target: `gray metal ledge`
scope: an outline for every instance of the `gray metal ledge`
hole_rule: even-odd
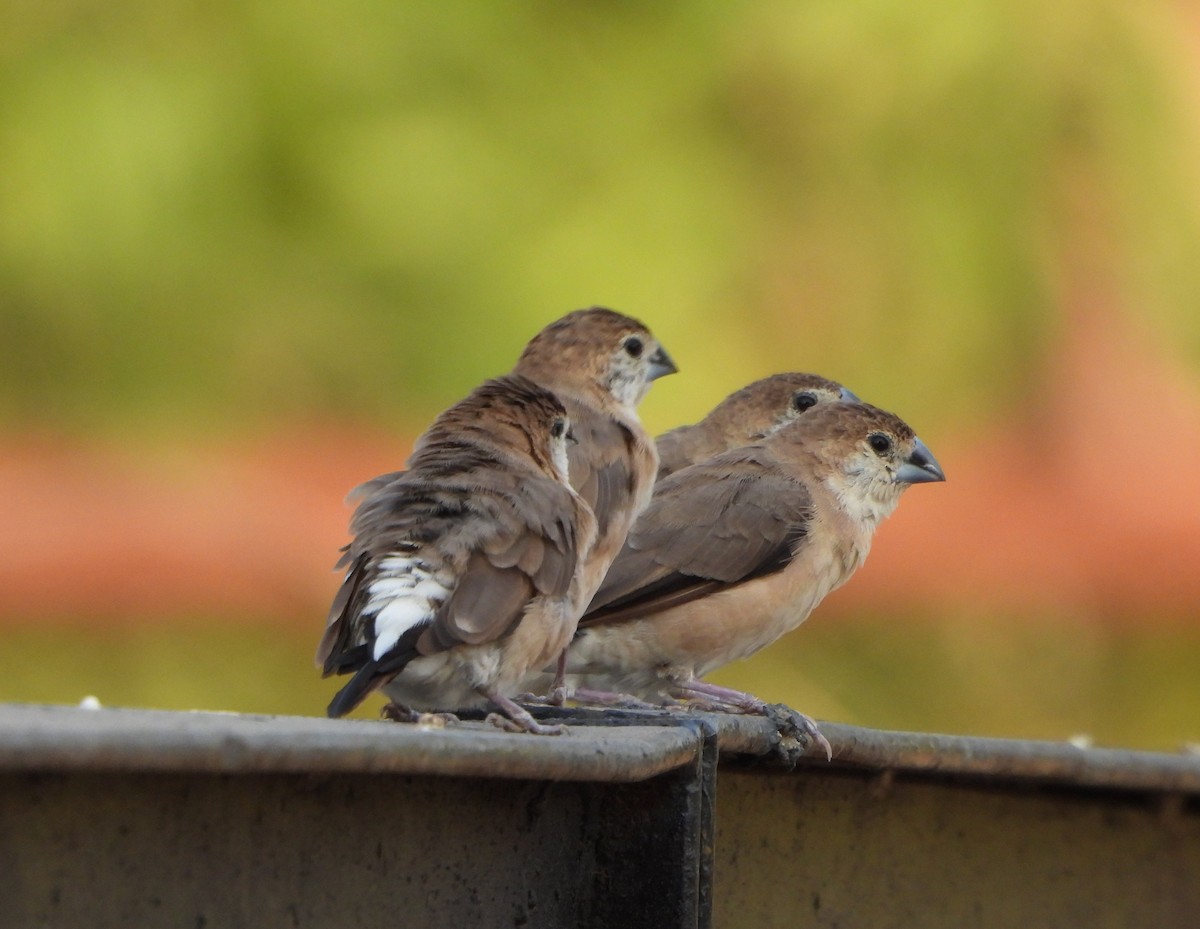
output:
[[[1098,929],[1194,927],[1200,899],[1200,756],[1079,747],[1071,744],[890,732],[823,723],[835,760],[805,756],[793,771],[780,762],[779,735],[766,719],[708,714],[541,710],[538,715],[571,723],[570,735],[550,738],[507,734],[478,721],[444,728],[301,717],[0,705],[0,926],[162,925],[292,927],[402,925],[408,927],[713,927],[868,929],[1053,926]]]
[[[1038,782],[1083,788],[1200,794],[1200,755],[1193,752],[1165,753],[1082,746],[1067,742],[1059,742],[972,737],[878,730],[824,723],[822,730],[834,747],[834,764],[861,769],[887,770],[935,778],[983,779],[992,782]]]
[[[582,710],[540,714],[574,723],[567,737],[536,737],[508,734],[480,721],[439,728],[369,721],[202,712],[180,712],[10,704],[0,706],[0,770],[68,770],[317,773],[391,773],[605,782],[636,782],[694,763],[700,748],[699,726],[714,734],[722,755],[771,756],[778,739],[772,724],[761,718],[715,714],[650,713]],[[887,731],[824,722],[822,729],[834,748],[834,768],[915,776],[1010,782],[1040,782],[1081,788],[1200,794],[1200,755],[1186,752],[1175,754],[1077,746],[1071,743],[984,738]],[[801,768],[828,768],[823,757],[804,757]]]
[[[623,782],[643,780],[678,768],[697,758],[697,737],[689,729],[657,726],[588,730],[562,737],[532,737],[505,733],[484,722],[439,728],[371,721],[220,713],[0,705],[0,769],[237,773],[383,773]]]

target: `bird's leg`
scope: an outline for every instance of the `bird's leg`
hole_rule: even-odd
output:
[[[563,707],[570,695],[565,683],[567,655],[567,651],[564,647],[557,661],[555,674],[549,692],[545,694],[521,693],[516,696],[516,702],[525,705]]]
[[[551,690],[547,696],[547,702],[551,705],[561,707],[565,705],[567,694],[566,684],[567,648],[564,648],[560,654],[556,664],[556,670]]]
[[[536,721],[530,713],[511,699],[495,691],[480,691],[499,708],[504,715],[494,713],[487,715],[486,720],[499,728],[512,732],[526,732],[539,735],[564,735],[569,732],[565,725],[544,725]]]
[[[455,714],[446,712],[428,713],[419,712],[396,702],[389,702],[380,710],[380,717],[391,721],[416,724],[439,728],[457,724],[461,721]]]
[[[828,760],[832,760],[832,747],[811,718],[783,704],[768,704],[751,694],[696,679],[676,682],[673,689],[682,697],[693,699],[719,711],[765,716],[777,725],[782,736],[792,736],[807,744],[814,743],[824,751]]]
[[[717,685],[698,679],[690,679],[675,682],[673,689],[679,691],[681,696],[723,708],[725,712],[737,712],[753,715],[766,715],[764,702],[750,694]]]

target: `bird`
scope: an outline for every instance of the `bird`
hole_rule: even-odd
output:
[[[554,392],[568,410],[578,441],[571,445],[568,454],[570,481],[594,512],[598,523],[598,539],[583,567],[586,575],[584,586],[594,593],[621,547],[635,518],[648,505],[658,469],[658,449],[637,415],[637,408],[653,381],[679,369],[642,322],[607,308],[592,307],[571,312],[543,328],[526,346],[512,371]],[[401,470],[377,477],[357,487],[351,495],[366,495],[398,478]]]
[[[772,715],[771,708],[755,696],[705,682],[701,678],[725,664],[748,657],[801,624],[826,595],[846,582],[867,557],[875,529],[895,509],[904,490],[914,484],[945,481],[945,474],[928,448],[898,416],[862,402],[823,403],[754,443],[722,453],[678,471],[662,480],[582,619],[567,656],[567,670],[576,700],[623,693],[648,702],[698,701],[712,709]],[[832,756],[830,745],[810,718],[789,710],[793,730]]]
[[[658,453],[653,439],[641,422],[636,409],[655,379],[677,372],[676,364],[646,326],[635,319],[607,308],[595,306],[570,313],[543,328],[527,345],[512,371],[552,391],[563,403],[571,419],[578,441],[568,450],[570,482],[593,511],[597,524],[596,542],[579,567],[586,603],[599,587],[637,517],[650,501],[658,466]],[[549,702],[561,703],[561,674],[556,675]]]
[[[586,562],[596,537],[596,518],[568,480],[568,448],[575,439],[567,409],[552,392],[517,374],[489,380],[440,415],[418,439],[405,470],[368,483],[351,521],[352,539],[338,564],[347,568],[316,657],[325,674],[354,674],[329,703],[328,716],[343,716],[379,687],[389,695],[391,718],[416,720],[421,710],[459,709],[491,702],[505,715],[488,717],[507,728],[548,735],[562,733],[562,727],[542,725],[510,698],[529,669],[546,666],[562,653],[592,592],[583,587],[580,566]]]
[[[785,372],[762,378],[730,394],[698,423],[677,427],[657,437],[655,443],[659,456],[658,481],[678,470],[722,452],[745,445],[766,435],[821,403],[857,401],[857,397],[845,387],[820,375],[798,372]],[[529,676],[525,689],[532,700],[534,692],[551,689],[543,672]]]
[[[798,372],[785,372],[762,378],[730,394],[699,422],[677,427],[657,437],[656,442],[659,458],[658,481],[682,468],[699,462],[721,452],[749,444],[821,403],[858,400],[853,393],[841,385],[818,375]]]

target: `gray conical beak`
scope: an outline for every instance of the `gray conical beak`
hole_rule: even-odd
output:
[[[931,482],[941,482],[946,480],[944,472],[928,448],[917,438],[915,448],[896,473],[896,481],[911,484]]]
[[[665,350],[660,345],[649,359],[649,370],[648,379],[652,381],[666,375],[677,373],[678,369]]]
[[[840,398],[841,402],[859,403],[861,402],[860,398],[846,387],[842,387],[840,391]]]

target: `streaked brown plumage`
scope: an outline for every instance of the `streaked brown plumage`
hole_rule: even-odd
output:
[[[511,375],[488,381],[441,415],[418,440],[405,471],[370,482],[350,525],[354,536],[341,561],[349,570],[335,599],[317,657],[326,674],[355,674],[330,703],[329,715],[342,716],[378,686],[408,709],[454,709],[492,700],[522,729],[549,733],[509,699],[528,670],[544,666],[561,654],[592,591],[583,587],[579,568],[587,559],[597,531],[592,512],[570,485],[566,474],[570,420],[560,400],[525,377]]]
[[[574,688],[626,693],[651,701],[698,698],[741,711],[762,712],[762,701],[698,680],[716,668],[753,654],[800,624],[826,595],[848,580],[867,555],[876,526],[892,512],[909,484],[945,480],[940,467],[908,426],[892,414],[862,403],[831,403],[813,409],[755,444],[729,451],[682,470],[662,481],[580,624],[568,654],[567,670]],[[811,737],[823,741],[812,722],[801,716]]]
[[[729,395],[699,422],[675,428],[657,437],[656,442],[660,460],[657,476],[659,480],[676,471],[725,451],[749,444],[821,403],[857,400],[855,396],[840,384],[814,374],[789,372],[762,378]]]
[[[569,449],[570,482],[594,512],[597,524],[597,539],[581,566],[581,587],[590,597],[598,588],[636,518],[650,500],[658,461],[655,445],[635,411],[654,379],[676,371],[676,366],[648,329],[637,320],[605,308],[594,307],[573,312],[544,328],[527,346],[513,370],[554,392],[568,410],[578,442]]]

